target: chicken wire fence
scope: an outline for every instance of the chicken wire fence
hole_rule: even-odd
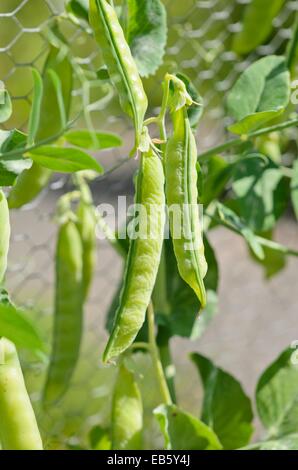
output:
[[[50,38],[50,25],[57,22],[70,48],[75,77],[72,111],[73,116],[83,110],[78,126],[112,131],[121,135],[125,144],[120,149],[101,152],[98,158],[107,170],[116,167],[128,153],[133,137],[129,121],[123,116],[111,85],[97,81],[96,72],[102,64],[99,50],[86,24],[76,21],[64,12],[64,2],[57,0],[0,0],[0,78],[5,84],[13,100],[13,116],[6,124],[6,128],[25,128],[31,103],[32,81],[31,67],[36,67],[41,71],[47,54]],[[160,103],[162,78],[167,71],[182,71],[191,78],[204,98],[205,109],[204,118],[199,130],[199,148],[204,149],[219,142],[223,138],[225,122],[223,101],[225,94],[241,71],[256,58],[274,53],[282,53],[291,34],[291,29],[298,6],[298,1],[287,1],[279,14],[274,20],[274,26],[269,41],[241,60],[231,50],[231,39],[241,26],[241,17],[248,0],[187,0],[181,1],[164,0],[168,15],[168,41],[164,63],[153,78],[145,79],[145,85],[153,110]],[[85,310],[85,326],[81,357],[70,390],[62,401],[48,413],[39,408],[40,391],[44,378],[45,364],[24,360],[28,386],[39,417],[39,421],[48,446],[61,446],[64,439],[73,444],[93,425],[107,422],[109,414],[110,385],[115,373],[111,368],[101,368],[99,359],[104,343],[104,318],[121,276],[121,262],[107,242],[101,240],[98,244],[98,257],[97,268],[90,299]],[[33,313],[46,341],[50,344],[53,302],[55,241],[57,228],[53,219],[57,198],[70,187],[69,179],[57,175],[37,200],[20,210],[12,212],[12,236],[8,277],[8,286],[17,304],[34,308]],[[117,168],[92,185],[95,203],[107,202],[116,203],[117,196],[121,194],[132,196],[131,176],[135,161]],[[151,372],[144,362],[141,366],[142,374]]]

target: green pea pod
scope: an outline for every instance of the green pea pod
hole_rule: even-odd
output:
[[[16,349],[12,343],[3,337],[0,341],[0,439],[3,450],[43,450],[42,442],[34,413],[26,388]]]
[[[143,410],[141,395],[133,374],[121,363],[113,395],[112,412],[112,450],[140,450],[142,447]]]
[[[144,118],[147,108],[148,102],[137,67],[128,45],[114,9],[108,4],[106,0],[90,0],[90,23],[94,31],[96,39],[101,48],[104,60],[107,67],[111,80],[118,92],[122,109],[133,119],[136,133],[135,144],[135,148],[138,148],[142,131]]]
[[[93,277],[96,261],[96,222],[95,209],[93,205],[92,198],[88,184],[81,185],[82,196],[77,211],[77,216],[78,220],[77,225],[81,236],[83,248],[83,291],[84,299],[87,298],[91,285]]]
[[[207,271],[207,265],[204,254],[204,247],[202,237],[202,228],[200,224],[198,208],[197,171],[197,151],[195,139],[188,120],[186,108],[185,107],[172,112],[173,125],[174,127],[173,135],[169,140],[166,149],[165,163],[166,185],[166,194],[169,211],[170,227],[173,241],[173,245],[179,272],[183,280],[192,287],[199,299],[203,308],[206,303],[206,294],[203,279]]]
[[[42,141],[57,135],[63,128],[62,118],[59,106],[58,99],[53,81],[48,71],[54,69],[61,82],[63,100],[66,116],[68,117],[71,99],[72,83],[72,66],[67,57],[60,58],[61,51],[52,45],[43,72],[43,96],[41,105],[39,126],[36,135],[36,142]],[[22,172],[17,179],[15,184],[12,188],[8,200],[10,208],[19,208],[35,199],[48,183],[53,171],[34,163],[31,168]]]
[[[162,164],[158,156],[151,151],[142,154],[136,189],[136,202],[141,210],[138,216],[132,223],[138,222],[140,236],[134,236],[130,243],[129,253],[127,257],[123,288],[120,297],[120,303],[116,313],[111,335],[103,355],[103,361],[106,362],[124,352],[133,342],[144,322],[147,308],[149,304],[157,273],[160,260],[163,241],[164,217],[164,207],[165,203],[164,190],[164,176]]]
[[[0,285],[2,282],[6,271],[7,265],[7,259],[9,247],[10,233],[10,228],[9,211],[7,201],[4,194],[0,189]]]
[[[56,254],[56,286],[55,311],[52,352],[44,392],[44,404],[48,405],[55,402],[61,398],[66,391],[73,374],[79,355],[82,331],[83,297],[83,264],[82,260],[83,254],[82,243],[81,238],[76,225],[72,220],[67,220],[60,228],[58,238]]]

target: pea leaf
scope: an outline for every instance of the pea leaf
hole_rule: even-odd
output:
[[[269,366],[261,376],[256,389],[256,401],[258,413],[263,424],[267,430],[271,438],[287,435],[293,433],[297,433],[298,427],[298,368],[297,351],[292,348],[288,348]]]
[[[27,135],[20,131],[16,129],[12,129],[14,130],[6,131],[0,130],[0,154],[1,158],[5,158],[5,153],[12,151],[16,149],[25,148],[27,139]]]
[[[212,201],[220,196],[231,177],[233,166],[228,163],[224,158],[218,155],[214,155],[209,158],[208,161],[204,162],[202,166],[203,178],[203,190],[200,199],[200,203],[205,206],[209,205]]]
[[[190,106],[187,110],[187,112],[190,124],[193,129],[196,129],[201,118],[203,113],[203,100],[201,96],[196,88],[189,78],[185,75],[181,73],[175,74],[179,79],[183,81],[186,87],[187,92],[191,97],[194,102],[194,104]]]
[[[297,221],[298,219],[298,160],[295,160],[295,161],[293,165],[293,175],[291,181],[291,197],[292,203],[296,217]]]
[[[261,232],[270,230],[275,226],[276,222],[283,213],[287,206],[289,195],[289,183],[278,166],[271,160],[267,159],[266,161],[255,158],[244,160],[238,164],[234,171],[232,187],[237,198],[236,202],[236,206],[241,216],[249,227],[254,231]]]
[[[122,139],[118,136],[114,134],[109,133],[93,132],[86,129],[82,129],[80,130],[71,130],[67,132],[64,136],[67,142],[75,146],[91,150],[99,150],[111,148],[118,147],[122,145]]]
[[[32,163],[31,159],[24,159],[22,154],[14,156],[5,155],[6,153],[15,150],[13,149],[24,148],[26,144],[27,136],[23,133],[15,129],[10,131],[4,131],[0,130],[0,186],[12,186],[17,176],[25,170],[31,167]]]
[[[200,319],[205,316],[205,328],[217,312],[217,303],[215,297],[215,292],[218,286],[218,266],[214,251],[206,237],[204,237],[205,255],[208,266],[208,271],[204,281],[208,295],[206,309],[200,312],[200,304],[196,296],[190,287],[182,279],[178,271],[176,259],[174,253],[171,239],[164,240],[164,263],[165,269],[161,264],[153,294],[153,301],[158,321],[161,325],[166,326],[169,331],[170,336],[178,336],[196,338],[205,331]]]
[[[28,133],[28,146],[32,146],[35,141],[36,135],[37,134],[40,121],[40,117],[42,101],[43,91],[43,84],[42,79],[39,73],[36,69],[32,69],[33,79],[34,84],[33,89],[33,97],[31,109],[29,118]]]
[[[241,31],[235,35],[233,39],[232,50],[239,54],[247,54],[252,51],[266,40],[270,34],[273,28],[273,21],[285,2],[285,0],[252,0],[247,5],[244,12]]]
[[[183,411],[175,405],[161,405],[153,411],[157,419],[164,437],[166,450],[221,450],[222,446],[213,430],[197,418],[188,413]]]
[[[252,421],[253,417],[252,406],[250,400],[244,392],[240,383],[232,376],[228,373],[214,365],[209,359],[197,353],[192,353],[190,356],[198,371],[202,380],[204,388],[204,398],[201,419],[214,430],[225,450],[226,449],[234,449],[246,445],[249,441],[253,431]]]
[[[155,73],[161,64],[164,56],[167,37],[166,10],[161,0],[126,0],[124,8],[122,12],[122,22],[126,37],[139,71],[140,75],[146,77]]]
[[[289,102],[290,96],[290,77],[284,57],[271,55],[258,60],[246,69],[239,78],[229,93],[227,99],[227,108],[229,113],[237,122],[230,126],[229,130],[237,134],[246,134],[261,127],[266,123],[282,114]]]
[[[89,0],[73,0],[69,1],[66,7],[67,11],[73,14],[77,17],[86,21],[87,23],[89,20]]]
[[[99,173],[103,173],[103,169],[99,163],[92,157],[86,153],[76,148],[66,148],[55,146],[42,146],[27,154],[33,161],[46,168],[59,172],[74,172],[88,169],[93,170]]]
[[[33,162],[28,158],[26,159],[21,156],[14,159],[5,160],[7,159],[0,157],[0,186],[12,186],[14,183],[18,175],[22,173],[25,170],[31,168]]]
[[[264,259],[264,251],[258,239],[253,232],[243,221],[239,216],[228,207],[218,202],[217,205],[217,211],[219,216],[219,220],[227,227],[239,234],[243,236],[256,257],[262,260]]]
[[[27,315],[21,310],[17,309],[4,299],[2,295],[2,303],[0,303],[0,337],[3,336],[12,341],[17,347],[25,348],[37,353],[44,351],[44,345],[37,331],[33,325],[29,320]]]
[[[4,87],[3,89],[3,84],[0,80],[0,123],[7,121],[10,117],[12,113],[12,105],[10,96],[8,92]]]
[[[286,253],[279,250],[273,249],[268,246],[263,246],[264,258],[265,259],[261,260],[255,256],[253,252],[250,252],[254,260],[264,268],[264,274],[266,279],[270,279],[281,271],[285,268],[287,262]],[[263,232],[262,237],[271,241],[273,236],[271,231],[265,233]]]

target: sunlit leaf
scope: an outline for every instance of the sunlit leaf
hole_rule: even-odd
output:
[[[99,132],[93,132],[86,129],[82,129],[78,130],[71,130],[64,134],[66,141],[75,146],[86,149],[93,150],[99,150],[111,148],[118,147],[122,145],[122,139],[115,134]]]
[[[253,431],[252,421],[253,419],[252,406],[250,400],[245,393],[240,383],[230,374],[215,365],[207,358],[197,353],[192,353],[190,357],[197,368],[203,383],[204,389],[204,398],[201,419],[214,430],[225,449],[234,449],[246,445],[249,441]]]
[[[229,131],[239,134],[246,134],[261,127],[266,123],[280,115],[285,109],[289,102],[290,96],[290,77],[285,58],[281,56],[270,55],[258,60],[248,67],[240,76],[230,91],[227,97],[227,108],[228,112],[234,119],[237,122],[229,127]]]
[[[161,405],[153,411],[157,419],[164,437],[166,450],[218,450],[222,449],[222,446],[213,430],[204,423],[189,413],[183,411],[175,405]]]
[[[161,0],[126,0],[124,8],[122,12],[122,23],[126,37],[141,76],[147,76],[155,73],[158,68],[162,63],[163,58],[165,51],[167,37],[166,10]]]
[[[103,169],[97,161],[93,157],[78,149],[66,147],[66,148],[55,146],[42,146],[27,154],[33,161],[46,168],[59,172],[74,172],[89,169],[102,173]]]

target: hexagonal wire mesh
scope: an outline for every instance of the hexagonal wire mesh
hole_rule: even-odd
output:
[[[110,130],[118,133],[123,137],[125,144],[121,149],[100,153],[99,158],[106,168],[111,168],[125,157],[132,141],[132,131],[129,121],[124,118],[110,85],[98,83],[93,74],[101,65],[100,53],[85,23],[76,24],[64,13],[63,0],[0,0],[0,65],[1,77],[13,99],[13,116],[6,124],[7,128],[25,128],[31,101],[32,78],[31,67],[36,67],[41,70],[47,53],[49,41],[49,25],[57,20],[71,50],[76,79],[76,85],[73,94],[73,115],[83,108],[83,117],[79,120],[78,125]],[[274,23],[274,29],[267,44],[259,47],[241,61],[230,49],[232,34],[239,30],[241,15],[248,0],[187,0],[176,2],[166,0],[165,4],[168,12],[169,35],[165,61],[155,77],[144,80],[153,109],[159,105],[161,95],[160,84],[165,71],[183,71],[195,82],[204,98],[205,106],[204,118],[199,131],[199,147],[203,148],[213,145],[223,138],[225,124],[223,101],[224,95],[240,72],[258,56],[282,52],[290,36],[294,13],[298,8],[297,1],[287,1]],[[104,339],[103,327],[104,317],[121,274],[121,262],[107,242],[100,242],[98,249],[98,262],[92,293],[85,312],[85,326],[81,357],[70,391],[55,409],[46,412],[40,409],[39,402],[45,366],[32,362],[31,356],[26,368],[26,375],[32,399],[35,404],[47,446],[61,446],[64,439],[71,437],[75,443],[92,424],[108,422],[110,387],[115,371],[99,367],[99,358]],[[35,201],[20,211],[12,212],[13,233],[10,254],[8,284],[16,303],[34,308],[34,314],[45,338],[49,342],[52,314],[54,250],[57,230],[53,218],[57,197],[69,187],[67,178],[56,176],[52,181],[49,188]],[[115,203],[118,194],[132,195],[131,175],[135,162],[113,172],[92,186],[96,203],[105,202]],[[150,366],[141,358],[141,370],[150,376]],[[90,81],[86,83],[81,70],[89,71]],[[147,408],[151,407],[153,398],[147,397]],[[150,420],[148,420],[148,435],[151,428]]]

